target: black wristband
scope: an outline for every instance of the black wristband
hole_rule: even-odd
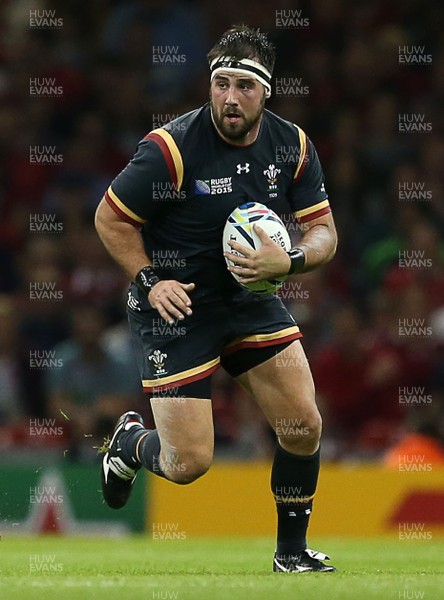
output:
[[[160,281],[153,268],[149,266],[145,266],[137,274],[134,281],[139,288],[140,289],[148,295],[156,283]]]
[[[305,264],[305,254],[303,250],[299,248],[293,248],[287,253],[290,258],[291,262],[290,268],[288,273],[289,275],[303,272]]]

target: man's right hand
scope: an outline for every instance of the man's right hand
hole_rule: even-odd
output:
[[[173,324],[175,319],[183,320],[186,315],[192,315],[191,305],[191,301],[188,295],[195,287],[194,283],[183,284],[175,280],[162,280],[155,284],[148,295],[148,299],[152,307],[157,310],[162,318],[167,321],[170,325]]]

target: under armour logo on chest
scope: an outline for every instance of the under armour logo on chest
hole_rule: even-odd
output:
[[[249,173],[250,171],[250,165],[249,163],[245,163],[245,164],[243,167],[240,163],[238,164],[237,165],[237,174],[241,174],[242,172]]]

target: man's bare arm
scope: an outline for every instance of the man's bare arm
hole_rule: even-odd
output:
[[[234,241],[230,242],[230,246],[243,256],[235,255],[231,253],[225,253],[226,257],[235,262],[237,266],[227,266],[228,270],[240,276],[240,283],[251,283],[288,274],[292,262],[287,252],[270,238],[262,228],[256,224],[255,230],[263,244],[259,250],[254,250]],[[297,247],[302,249],[305,255],[305,262],[303,272],[310,271],[327,262],[334,256],[337,244],[337,236],[332,214],[328,213],[305,224],[305,231]]]
[[[99,236],[109,253],[128,275],[133,280],[139,271],[144,267],[152,264],[150,259],[146,255],[141,234],[139,230],[131,224],[124,221],[117,215],[103,198],[98,206],[95,217],[95,226]]]
[[[95,225],[99,236],[108,251],[113,258],[133,280],[143,267],[152,266],[152,262],[146,254],[141,233],[136,227],[124,221],[117,215],[103,198],[98,206],[95,217]],[[187,293],[194,289],[194,283],[185,284],[174,280],[161,280],[153,286],[148,295],[148,299],[152,307],[158,310],[161,317],[170,323],[175,319],[184,319],[185,315],[191,315],[191,301]]]
[[[337,246],[337,234],[333,218],[332,213],[327,214],[312,220],[305,224],[306,229],[301,240],[296,246],[304,251],[305,259],[304,272],[310,271],[331,260],[335,254]]]

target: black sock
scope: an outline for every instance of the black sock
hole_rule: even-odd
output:
[[[294,554],[306,548],[306,534],[319,472],[320,462],[320,450],[309,456],[302,456],[289,453],[277,444],[271,475],[271,487],[275,497],[278,517],[277,552],[279,556]]]
[[[141,465],[151,472],[161,477],[165,476],[159,464],[160,442],[157,430],[148,430],[142,427],[135,426],[130,429],[125,437],[122,441],[123,451],[124,451],[123,458],[130,456],[133,463],[139,466]],[[137,459],[136,452],[137,443],[142,436],[144,437],[140,442],[138,449],[138,455],[140,460]]]

